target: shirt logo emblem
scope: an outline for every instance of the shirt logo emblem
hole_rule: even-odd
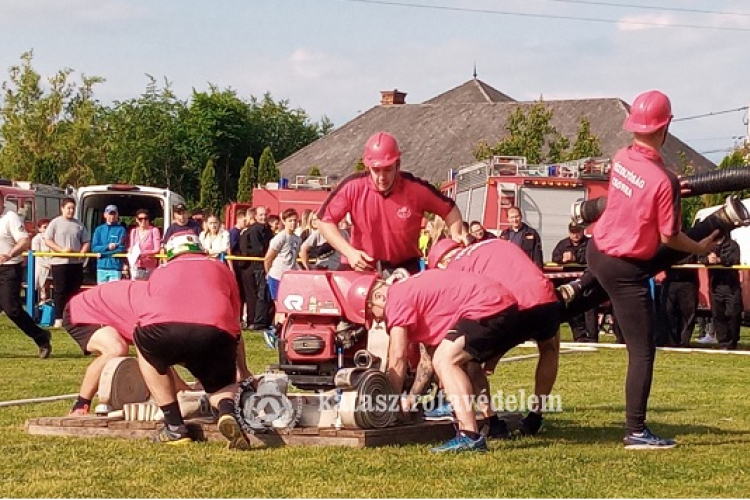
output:
[[[412,212],[408,206],[404,206],[397,210],[397,217],[400,219],[408,219],[412,216]]]

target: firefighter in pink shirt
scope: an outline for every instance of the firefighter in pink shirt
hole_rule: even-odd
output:
[[[88,414],[92,400],[97,391],[100,377],[107,362],[116,357],[128,355],[129,346],[133,344],[133,330],[139,318],[133,304],[146,292],[146,281],[128,281],[108,283],[89,289],[73,297],[67,305],[63,313],[62,326],[78,344],[85,355],[96,354],[97,358],[87,368],[80,388],[78,397],[70,413],[77,416]]]
[[[63,314],[63,327],[80,347],[84,355],[95,354],[96,358],[86,370],[77,399],[69,415],[82,416],[88,415],[92,401],[96,393],[104,367],[111,359],[129,355],[129,348],[133,343],[133,332],[138,319],[137,305],[147,291],[146,281],[128,281],[106,283],[86,290],[73,297],[66,307]],[[172,369],[171,373],[177,390],[190,390],[189,386]],[[97,413],[111,411],[107,404],[100,403],[96,410]]]
[[[487,451],[485,436],[479,433],[473,403],[477,402],[486,419],[492,417],[488,381],[481,369],[469,369],[471,364],[476,366],[501,354],[515,344],[517,304],[512,294],[500,284],[474,274],[447,270],[430,270],[407,278],[402,281],[390,284],[373,274],[364,275],[353,283],[348,293],[348,301],[356,313],[358,322],[365,323],[368,314],[376,320],[384,320],[389,330],[390,340],[386,374],[395,392],[402,393],[410,344],[422,343],[432,355],[435,372],[442,382],[447,396],[453,406],[458,424],[458,435],[432,452]]]
[[[428,268],[440,268],[477,274],[499,283],[513,294],[518,304],[518,321],[522,334],[514,338],[515,345],[506,344],[504,351],[484,364],[485,371],[491,373],[502,356],[507,350],[528,340],[535,340],[539,351],[539,358],[536,372],[535,389],[536,401],[543,402],[551,392],[557,377],[559,358],[559,331],[561,306],[552,283],[520,247],[508,241],[500,239],[485,240],[464,248],[452,240],[445,239],[436,243],[429,252]],[[532,409],[522,421],[520,430],[522,434],[532,435],[537,433],[542,424],[542,404]],[[494,431],[503,435],[502,427]]]
[[[654,305],[650,290],[651,262],[661,244],[673,249],[700,255],[708,253],[714,246],[718,231],[697,243],[681,231],[680,188],[677,177],[668,170],[659,152],[666,138],[672,117],[671,104],[667,96],[653,89],[640,95],[634,101],[623,127],[635,135],[632,145],[618,151],[613,160],[608,192],[606,209],[594,228],[587,255],[590,270],[610,297],[628,351],[628,366],[626,380],[626,433],[624,444],[627,449],[669,449],[676,445],[675,441],[655,436],[646,425],[646,412],[652,381],[655,352]]]
[[[400,170],[401,153],[395,137],[381,131],[368,139],[362,159],[368,171],[354,174],[342,180],[319,210],[319,229],[324,238],[342,255],[345,264],[356,271],[374,270],[378,261],[383,269],[404,268],[413,273],[419,271],[421,254],[419,244],[422,217],[427,212],[433,213],[444,219],[454,239],[464,241],[468,236],[463,226],[461,215],[453,200],[443,195],[427,182]],[[352,226],[349,242],[340,234],[337,225],[347,214],[351,214]]]
[[[165,245],[168,262],[154,270],[147,283],[147,289],[137,308],[139,324],[134,334],[141,371],[154,399],[164,413],[165,425],[155,437],[155,441],[171,444],[183,444],[191,441],[180,412],[172,379],[168,375],[170,367],[181,364],[196,377],[208,394],[211,405],[219,414],[218,426],[220,431],[230,442],[231,447],[247,447],[248,443],[235,416],[234,397],[238,387],[235,381],[237,351],[241,336],[240,325],[240,300],[236,282],[229,268],[222,263],[206,256],[196,235],[191,232],[174,234]]]

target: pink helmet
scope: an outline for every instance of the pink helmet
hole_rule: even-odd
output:
[[[673,116],[671,110],[671,104],[669,98],[664,94],[657,90],[651,90],[638,95],[630,108],[630,112],[623,125],[624,130],[635,133],[648,134],[653,133],[669,124]]]
[[[370,137],[366,144],[363,155],[363,163],[368,168],[382,168],[391,166],[399,160],[401,154],[396,140],[392,135],[385,132],[379,132]]]
[[[430,269],[436,268],[445,255],[452,250],[459,248],[460,244],[449,238],[445,238],[436,242],[431,248],[428,255],[428,260],[427,264]]]
[[[371,289],[379,275],[374,274],[365,274],[356,278],[352,283],[347,293],[347,302],[354,317],[347,318],[358,324],[366,324],[366,320],[367,300]]]

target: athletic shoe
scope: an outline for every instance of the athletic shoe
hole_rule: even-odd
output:
[[[701,344],[717,344],[717,341],[715,337],[711,335],[706,335],[704,336],[699,338],[695,341]]]
[[[50,343],[46,341],[46,343],[39,346],[38,349],[38,357],[41,359],[48,359],[50,356],[52,351],[52,347]]]
[[[496,439],[505,440],[512,439],[512,434],[509,429],[506,422],[504,420],[500,420],[494,424],[486,424],[482,430],[481,434],[485,436],[488,439]]]
[[[273,326],[263,331],[264,340],[269,349],[276,350],[278,345],[278,341],[277,330],[275,326]]]
[[[424,420],[429,421],[452,421],[454,418],[453,411],[452,407],[450,403],[442,403],[444,404],[435,407],[429,411],[425,411],[423,416]]]
[[[153,443],[161,443],[171,445],[181,445],[190,443],[192,440],[188,435],[187,427],[184,425],[174,427],[169,425],[164,425],[152,438]]]
[[[431,452],[437,453],[454,452],[465,452],[469,451],[478,452],[484,452],[488,451],[485,437],[481,435],[475,440],[461,432],[459,432],[456,437],[437,447],[431,449]]]
[[[228,449],[236,449],[245,450],[250,448],[250,444],[243,432],[239,424],[233,415],[225,414],[219,417],[218,428],[221,433],[229,442]]]
[[[532,436],[537,434],[541,427],[543,423],[543,417],[535,412],[529,412],[526,417],[521,419],[521,423],[519,429],[519,434],[526,436]]]
[[[63,327],[63,323],[62,319],[56,319],[53,326],[55,328],[61,328]]]
[[[98,415],[107,415],[113,410],[111,406],[105,403],[99,403],[95,408],[95,414]]]
[[[83,405],[83,406],[73,409],[70,411],[69,416],[88,416],[90,408],[89,405]]]
[[[653,449],[657,450],[674,448],[677,444],[674,440],[661,438],[653,434],[648,428],[646,428],[640,433],[629,433],[623,440],[625,449],[636,450],[646,450]]]

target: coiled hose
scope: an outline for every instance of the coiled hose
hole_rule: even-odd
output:
[[[692,197],[707,194],[715,194],[725,192],[742,190],[750,188],[750,168],[744,167],[732,168],[697,174],[683,178],[683,188],[686,192],[681,197]],[[573,221],[580,225],[589,225],[598,220],[606,207],[606,196],[574,203],[571,215]]]

